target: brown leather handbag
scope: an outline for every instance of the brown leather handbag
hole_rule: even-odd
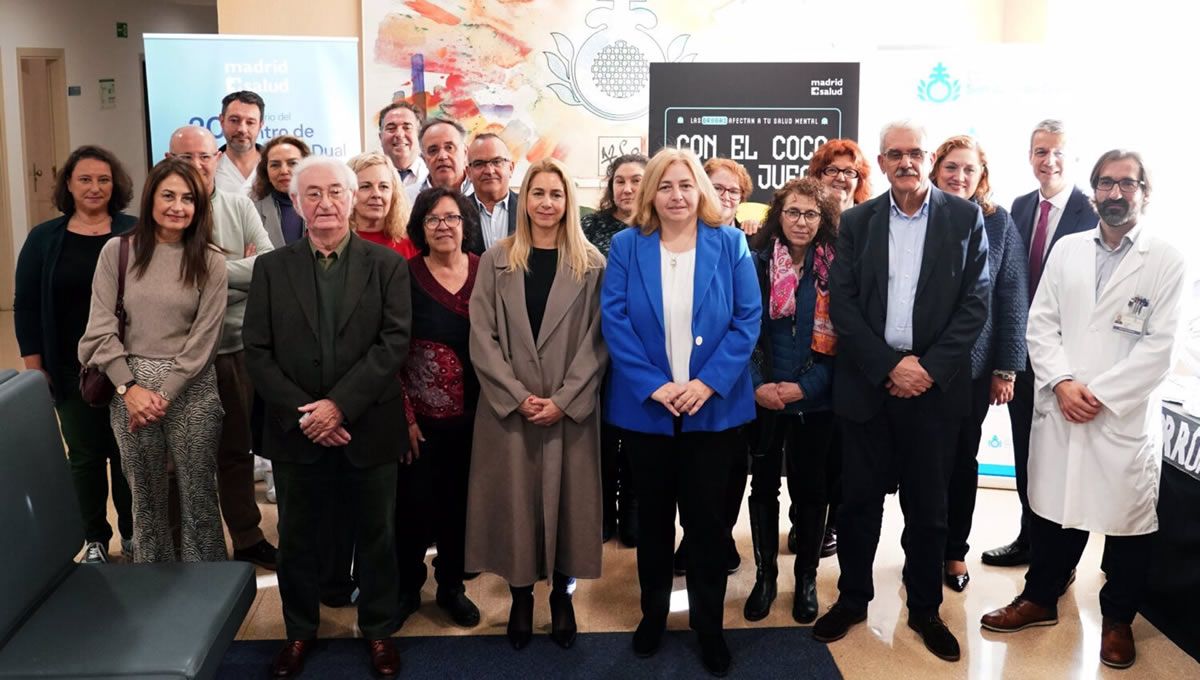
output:
[[[92,407],[107,407],[114,397],[115,387],[105,373],[95,366],[84,366],[80,371],[79,388],[82,399]],[[123,300],[125,289],[126,272],[129,255],[129,236],[121,236],[119,247],[119,260],[118,291],[115,309],[115,314],[118,324],[118,338],[123,344],[125,335],[126,313]]]

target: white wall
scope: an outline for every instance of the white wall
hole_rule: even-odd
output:
[[[143,33],[217,33],[217,16],[215,0],[205,5],[203,0],[0,0],[0,79],[3,83],[4,155],[7,165],[9,204],[0,208],[8,212],[13,232],[0,237],[13,239],[13,252],[18,254],[28,229],[19,90],[19,66],[16,53],[17,48],[60,48],[65,50],[67,84],[82,86],[81,96],[68,97],[69,147],[90,143],[107,147],[120,158],[133,180],[138,195],[147,170],[140,56]],[[118,102],[114,109],[100,110],[98,79],[115,78]],[[116,38],[116,22],[128,22],[128,38]]]

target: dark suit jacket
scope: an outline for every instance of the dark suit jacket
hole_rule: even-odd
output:
[[[1077,187],[1073,186],[1068,200],[1056,229],[1051,238],[1050,248],[1047,252],[1047,256],[1061,237],[1070,234],[1088,230],[1096,227],[1099,219],[1088,196]],[[1040,195],[1038,189],[1015,199],[1010,212],[1015,225],[1024,245],[1027,261],[1037,217]],[[1034,291],[1029,291],[1030,300]]]
[[[336,385],[326,393],[321,393],[321,358],[315,264],[308,237],[260,257],[255,264],[243,332],[247,366],[256,390],[266,403],[262,456],[270,459],[296,463],[313,463],[331,449],[310,442],[298,425],[298,407],[326,397],[335,402],[343,413],[346,428],[353,440],[343,450],[351,463],[363,468],[398,460],[408,449],[401,385],[396,377],[407,355],[411,333],[410,283],[406,261],[393,251],[352,236],[345,252],[349,258],[344,301],[340,309],[336,350]]]
[[[507,234],[511,236],[515,232],[518,206],[518,194],[510,190],[509,195],[506,201],[506,205],[508,224],[508,229]],[[476,254],[481,256],[486,249],[481,233],[475,247],[470,250]]]
[[[970,351],[988,315],[990,287],[987,257],[988,251],[982,212],[977,205],[932,188],[924,249],[913,310],[913,352],[934,381],[931,392],[947,415],[965,415],[969,401]],[[845,211],[841,218],[837,248],[831,272],[831,316],[839,338],[833,386],[835,412],[851,421],[864,422],[878,412],[888,394],[884,386],[890,373],[903,357],[885,342],[889,261],[889,194],[884,194]]]

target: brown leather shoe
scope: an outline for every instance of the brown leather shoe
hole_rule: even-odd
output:
[[[1004,633],[1015,632],[1033,626],[1048,626],[1057,624],[1057,615],[1056,610],[1043,607],[1021,597],[1017,597],[1009,605],[985,614],[981,620],[982,627],[992,631]]]
[[[399,654],[391,637],[377,640],[370,640],[368,643],[372,666],[377,674],[384,676],[394,676],[399,672],[401,664]]]
[[[288,640],[283,647],[277,654],[271,666],[271,676],[277,678],[293,678],[298,676],[303,670],[305,656],[314,646],[316,640]]]
[[[1136,652],[1131,626],[1104,616],[1102,623],[1102,636],[1100,656],[1100,660],[1109,667],[1121,669],[1130,667],[1135,662]]]

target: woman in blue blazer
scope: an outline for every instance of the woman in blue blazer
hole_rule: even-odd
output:
[[[638,226],[613,237],[601,299],[603,334],[609,348],[612,369],[604,406],[604,420],[628,432],[627,448],[639,500],[638,570],[643,618],[632,643],[641,658],[655,654],[665,630],[671,592],[676,504],[693,549],[687,576],[691,627],[698,632],[704,665],[712,673],[725,674],[732,658],[722,635],[722,612],[727,579],[724,561],[732,538],[722,503],[736,456],[746,453],[740,427],[756,417],[749,365],[760,327],[761,303],[753,264],[742,231],[719,225],[718,199],[696,156],[689,150],[663,149],[646,166],[634,222]]]

